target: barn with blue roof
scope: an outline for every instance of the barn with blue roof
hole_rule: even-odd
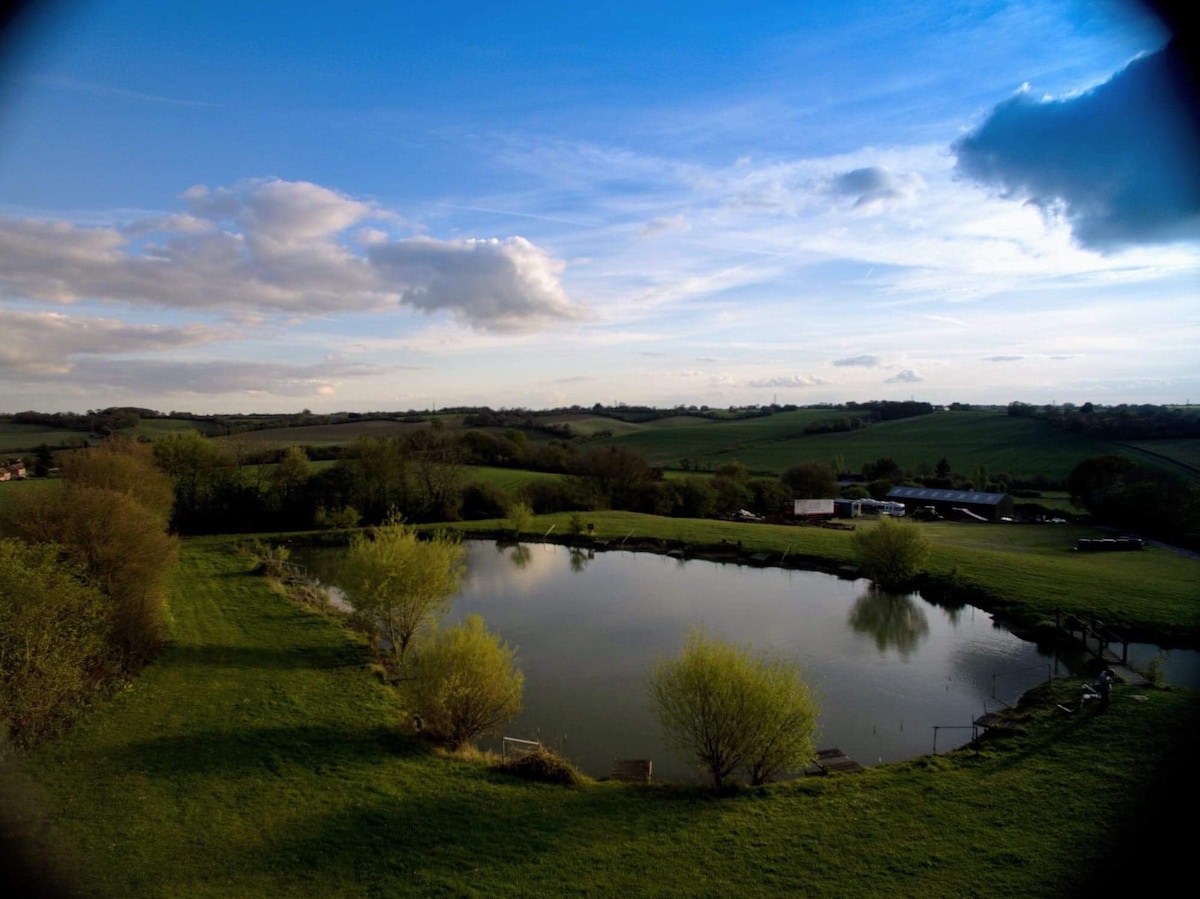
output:
[[[903,486],[892,489],[886,499],[903,503],[908,514],[925,507],[931,507],[945,518],[981,518],[992,522],[1013,515],[1013,498],[1007,494],[986,492],[965,491]],[[963,515],[958,510],[965,510],[970,515]]]

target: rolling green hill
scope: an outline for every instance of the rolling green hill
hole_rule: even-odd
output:
[[[1110,453],[1132,457],[1143,464],[1160,466],[1192,478],[1200,474],[1200,440],[1143,441],[1134,445],[1098,440],[1058,429],[1033,419],[1013,417],[997,412],[947,412],[874,424],[857,430],[818,434],[804,434],[806,423],[835,416],[829,410],[805,410],[758,419],[662,428],[655,421],[596,444],[620,445],[642,452],[651,464],[678,467],[683,459],[694,456],[706,468],[737,459],[753,471],[776,473],[807,459],[828,462],[840,456],[846,471],[858,471],[864,463],[886,456],[895,460],[902,468],[931,474],[938,461],[945,456],[956,471],[970,474],[981,464],[993,473],[1006,472],[1018,478],[1039,475],[1061,481],[1080,460]]]

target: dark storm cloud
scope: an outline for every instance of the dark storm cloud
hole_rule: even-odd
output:
[[[1062,213],[1081,245],[1107,251],[1127,245],[1157,243],[1200,238],[1200,138],[1194,90],[1175,42],[1162,50],[1137,59],[1102,84],[1076,97],[1040,101],[1025,91],[998,105],[980,127],[962,139],[954,147],[959,172],[981,183],[1000,189],[1005,196],[1030,200],[1049,213]]]

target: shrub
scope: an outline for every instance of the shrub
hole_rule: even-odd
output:
[[[874,528],[858,528],[854,534],[854,546],[859,566],[863,574],[880,586],[886,588],[901,587],[910,582],[921,570],[929,551],[929,542],[918,525],[883,517]]]
[[[84,584],[82,570],[58,560],[59,548],[48,544],[30,546],[16,540],[0,540],[0,722],[8,722],[15,744],[28,746],[58,731],[96,685],[103,667],[106,610],[104,597],[95,589]]]
[[[480,736],[495,731],[513,719],[520,711],[524,676],[514,665],[515,651],[486,629],[481,615],[470,615],[460,624],[436,632],[419,653],[406,688],[412,707],[421,717],[426,732],[456,749],[471,743]]]
[[[531,781],[572,786],[582,784],[584,779],[581,773],[566,759],[544,746],[538,746],[531,750],[517,754],[495,766],[495,770]]]
[[[178,553],[178,540],[165,532],[163,518],[139,503],[133,494],[71,483],[61,490],[33,495],[20,505],[16,523],[21,535],[33,541],[59,544],[65,556],[85,571],[88,580],[109,598],[111,638],[127,669],[135,669],[157,651],[165,635],[165,589]]]
[[[680,657],[660,662],[651,674],[649,686],[651,697],[669,741],[686,754],[694,756],[719,787],[736,771],[745,771],[753,784],[760,784],[780,773],[802,769],[813,758],[817,706],[795,663],[706,638],[701,632],[692,632]]]
[[[519,538],[522,531],[528,530],[532,522],[533,514],[529,505],[521,501],[515,501],[509,505],[507,512],[507,524],[514,537]]]

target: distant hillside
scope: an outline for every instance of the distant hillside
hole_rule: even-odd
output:
[[[1200,440],[1143,441],[1133,444],[1095,439],[1053,427],[1035,419],[1009,416],[1001,412],[947,412],[874,424],[848,432],[805,434],[805,424],[829,416],[829,411],[805,410],[758,419],[733,422],[706,422],[688,427],[659,428],[654,421],[600,443],[621,445],[643,453],[651,464],[677,468],[690,466],[689,456],[706,469],[736,459],[753,471],[777,474],[806,459],[828,462],[840,456],[843,471],[859,471],[864,463],[887,456],[905,469],[932,474],[937,462],[945,456],[957,472],[970,473],[982,464],[992,473],[1006,472],[1019,479],[1039,476],[1061,482],[1081,459],[1110,453],[1132,457],[1142,464],[1163,467],[1193,479],[1200,475]]]

